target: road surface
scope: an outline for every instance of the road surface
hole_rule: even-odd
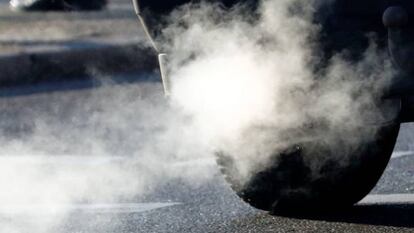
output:
[[[233,193],[217,171],[212,158],[204,155],[196,155],[177,158],[165,151],[157,151],[161,146],[176,150],[180,146],[198,151],[178,139],[186,134],[175,129],[176,137],[162,130],[174,115],[166,111],[160,84],[152,78],[144,78],[131,75],[117,79],[101,77],[86,81],[69,81],[62,83],[50,83],[0,90],[0,123],[2,147],[0,153],[0,232],[54,232],[58,233],[73,232],[79,233],[110,232],[119,233],[146,232],[357,232],[414,232],[414,153],[411,147],[414,137],[414,126],[404,125],[393,157],[382,179],[370,195],[354,208],[325,216],[315,216],[303,218],[276,217],[254,209],[244,203]]]

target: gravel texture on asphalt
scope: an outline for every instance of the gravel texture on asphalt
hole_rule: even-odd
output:
[[[84,213],[76,212],[65,215],[58,225],[53,225],[47,232],[65,233],[74,232],[90,233],[95,232],[106,233],[161,232],[278,232],[414,232],[414,205],[378,203],[374,204],[362,204],[353,208],[324,216],[305,216],[298,218],[272,216],[264,212],[253,209],[239,199],[231,190],[220,175],[213,162],[183,165],[199,172],[204,169],[209,171],[210,177],[198,184],[190,184],[179,177],[164,177],[144,195],[138,195],[125,201],[136,203],[179,203],[173,206],[135,213]],[[0,98],[0,126],[3,141],[11,142],[18,140],[24,144],[39,128],[39,119],[45,120],[49,125],[47,133],[55,137],[53,144],[62,142],[73,143],[86,150],[88,149],[87,139],[82,138],[83,128],[89,128],[88,124],[94,123],[93,119],[106,111],[105,106],[109,104],[114,107],[112,115],[122,108],[136,107],[136,110],[129,112],[122,119],[126,121],[139,121],[141,107],[148,110],[148,100],[162,98],[160,83],[149,81],[115,82],[103,77],[96,77],[95,81],[90,83],[76,82],[42,84],[36,86],[7,89],[7,94]],[[408,155],[392,159],[383,177],[373,192],[375,194],[413,193],[414,156]],[[95,125],[97,138],[114,144],[107,146],[120,145],[125,149],[113,151],[116,153],[126,153],[138,143],[128,140],[129,135],[122,134],[122,129],[113,128],[110,134],[98,129],[103,125]],[[30,220],[31,216],[0,216],[0,223],[23,226]],[[69,148],[55,147],[51,144],[51,153],[80,153]],[[124,106],[123,101],[133,99],[139,100],[133,105]],[[404,135],[413,130],[411,125],[403,125]],[[67,131],[63,133],[56,126],[64,124]],[[400,138],[399,143],[412,143],[406,138]],[[43,218],[51,218],[46,214]],[[112,99],[108,102],[108,95]],[[135,127],[132,123],[129,127]]]

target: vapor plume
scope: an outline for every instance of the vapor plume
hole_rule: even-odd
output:
[[[162,40],[165,50],[171,57],[170,65],[171,77],[173,84],[172,101],[175,106],[192,117],[193,124],[201,131],[200,137],[207,141],[213,150],[222,150],[231,155],[240,163],[247,176],[258,166],[262,167],[271,154],[300,142],[319,140],[329,145],[332,149],[341,144],[346,144],[350,151],[362,141],[375,135],[376,131],[362,126],[386,123],[390,118],[384,112],[392,112],[391,108],[387,109],[378,102],[383,90],[390,81],[393,71],[384,51],[379,50],[373,41],[359,61],[351,61],[345,58],[346,51],[340,51],[327,59],[326,64],[321,68],[319,63],[324,59],[320,42],[321,25],[316,23],[314,19],[321,5],[330,3],[319,1],[284,0],[280,1],[265,0],[260,2],[257,10],[253,12],[241,6],[226,11],[220,4],[202,3],[184,6],[170,16],[170,26],[165,29]]]

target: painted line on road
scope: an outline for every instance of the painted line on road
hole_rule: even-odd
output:
[[[30,215],[35,214],[41,214],[45,215],[52,214],[61,214],[77,212],[84,213],[112,213],[116,214],[123,213],[140,213],[158,209],[163,208],[179,205],[183,203],[117,203],[115,204],[51,204],[15,205],[4,205],[0,207],[0,215],[17,215],[26,214]]]
[[[397,152],[393,152],[392,157],[393,159],[398,158],[409,156],[410,156],[414,155],[414,151],[395,151]]]
[[[84,165],[88,166],[105,165],[116,163],[128,163],[134,160],[140,161],[138,157],[114,156],[92,156],[72,155],[40,156],[35,155],[29,156],[19,156],[6,156],[0,157],[0,163],[5,163],[9,162],[18,163],[29,164],[42,165],[46,164],[51,165]],[[211,165],[215,165],[215,160],[210,158],[201,158],[203,159],[198,159],[179,161],[174,162],[170,164],[173,167],[185,167]]]
[[[0,157],[0,162],[3,163],[8,162],[28,164],[42,165],[44,164],[61,165],[59,164],[66,165],[88,165],[92,166],[96,165],[116,163],[130,161],[128,157],[114,156],[92,156],[70,155],[58,155],[52,156],[46,155],[48,156],[40,155],[18,155],[14,156],[4,156]]]
[[[377,194],[373,195],[369,195],[366,197],[361,201],[358,203],[363,205],[366,204],[414,204],[414,194],[386,194],[382,195]]]
[[[115,156],[100,156],[78,155],[17,155],[13,156],[0,156],[0,162],[9,162],[29,164],[52,164],[56,165],[60,164],[65,165],[88,165],[92,166],[109,164],[116,163],[130,162],[132,160],[139,160],[139,157]],[[178,161],[171,163],[171,166],[176,167],[194,166],[215,165],[216,163],[214,158],[201,158],[199,159],[195,159],[182,161]],[[414,151],[394,151],[391,158],[394,159],[409,156],[414,156]]]

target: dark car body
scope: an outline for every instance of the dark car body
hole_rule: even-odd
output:
[[[321,41],[325,51],[328,56],[334,52],[341,51],[345,49],[348,50],[351,57],[357,58],[368,45],[370,39],[374,39],[378,45],[384,47],[386,43],[387,30],[382,23],[382,16],[384,12],[389,6],[396,5],[402,5],[410,11],[414,11],[414,1],[406,0],[366,0],[362,1],[358,0],[326,0],[326,4],[321,4],[321,9],[317,11],[314,22],[322,25]],[[142,15],[145,19],[151,34],[154,36],[158,35],[161,28],[160,23],[161,16],[167,14],[177,7],[184,4],[198,1],[184,0],[139,0]],[[230,8],[240,3],[245,4],[249,4],[252,10],[256,8],[258,0],[210,0],[206,2],[219,2],[223,7]]]

